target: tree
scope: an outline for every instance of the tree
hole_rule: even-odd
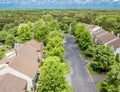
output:
[[[43,15],[42,18],[44,21],[48,21],[49,22],[53,20],[53,16],[49,14],[45,14],[47,15]]]
[[[107,73],[107,75],[106,79],[102,84],[101,82],[100,92],[120,92],[120,64],[116,64],[118,63],[114,64],[111,68],[112,68],[110,72]]]
[[[55,48],[49,50],[49,51],[46,52],[47,56],[56,56],[60,58],[63,58],[64,54],[64,48],[61,46],[57,47],[53,47]]]
[[[117,53],[115,57],[115,59],[118,63],[120,60],[120,55]]]
[[[62,41],[64,40],[59,36],[54,36],[53,38],[49,38],[49,35],[48,37],[48,42],[46,48],[46,52],[47,56],[59,56],[57,57],[62,58],[64,54],[64,50]],[[49,34],[52,35],[54,34]]]
[[[34,37],[38,40],[36,41],[46,41],[47,39],[47,34],[49,34],[50,28],[48,25],[44,24],[37,26],[35,30],[36,34],[35,32],[36,37]]]
[[[75,28],[75,37],[82,51],[83,49],[85,51],[89,46],[93,47],[93,42],[92,38],[85,25],[83,24],[77,24]]]
[[[71,27],[71,34],[73,34],[74,36],[75,32],[75,28],[77,24],[76,20],[72,20]]]
[[[54,30],[56,31],[51,31],[47,37],[48,42],[51,38],[55,37],[59,37],[62,38],[62,31],[60,30]]]
[[[13,47],[15,42],[15,37],[12,35],[10,34],[6,37],[5,44],[9,45]]]
[[[56,47],[58,47],[63,46],[63,42],[62,44],[63,39],[60,37],[56,36],[50,39],[49,40],[47,44],[46,48],[48,51]]]
[[[0,42],[4,43],[8,34],[6,31],[1,31],[0,34]]]
[[[17,32],[18,36],[19,42],[25,42],[31,40],[33,37],[32,31],[31,30],[32,28],[30,24],[29,23],[24,25],[23,25],[19,27]]]
[[[46,58],[46,59],[43,65],[40,69],[41,73],[39,79],[39,85],[40,83],[39,87],[39,91],[42,92],[64,92],[66,89],[68,85],[67,86],[67,82],[66,79],[64,75],[65,75],[66,71],[65,63],[61,63],[60,60],[60,58],[56,57],[50,57]]]
[[[11,29],[15,27],[15,24],[13,23],[9,23],[11,24],[5,24],[2,30],[4,30],[9,31],[7,30]]]
[[[93,47],[89,46],[86,51],[85,51],[87,56],[89,57],[93,57],[94,55],[95,49]]]
[[[0,51],[0,60],[4,57],[5,53]]]
[[[103,27],[103,28],[106,29],[107,31],[110,31],[110,32],[113,31],[116,34],[119,33],[119,26],[120,26],[120,21],[119,21],[120,17],[116,15],[109,15],[109,16],[108,15],[107,16],[106,15],[102,15],[96,18],[94,21],[94,24],[96,24]],[[114,31],[113,30],[114,30]]]
[[[93,57],[93,61],[94,61],[92,64],[93,69],[100,71],[101,71],[105,72],[110,70],[110,66],[113,65],[114,58],[114,54],[112,50],[108,47],[103,45],[99,46],[98,46],[95,51],[95,53]]]

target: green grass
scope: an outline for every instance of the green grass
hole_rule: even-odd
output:
[[[83,54],[81,54],[83,59],[86,60],[91,60],[93,59]]]
[[[67,60],[64,61],[64,62],[66,66],[66,74],[69,73],[70,73],[70,68],[69,64]]]
[[[101,86],[101,82],[97,83],[96,82],[96,87],[97,87],[99,92],[100,92]]]
[[[94,70],[93,69],[90,64],[89,62],[87,65],[87,67],[91,75],[97,75],[102,73]]]

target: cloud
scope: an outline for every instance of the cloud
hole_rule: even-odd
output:
[[[91,3],[93,1],[91,0],[74,0],[75,3],[82,4]]]
[[[120,2],[120,0],[114,0],[111,2]]]
[[[95,4],[97,6],[109,6],[110,5],[115,7],[115,5],[120,5],[120,0],[0,0],[0,5],[6,5],[4,4],[8,5],[11,4],[12,5],[13,4],[14,5],[27,6],[25,7],[30,6],[28,7],[36,6],[34,7],[39,6],[46,6],[46,5],[50,7],[54,6],[58,7],[57,6],[61,7],[60,6],[62,7],[63,5],[67,7],[68,5],[70,7],[77,6],[75,7],[84,5],[84,7],[89,7],[86,5],[93,6],[94,8]]]
[[[12,2],[9,0],[0,0],[0,4],[10,4]]]
[[[32,0],[33,4],[34,3],[38,0]]]

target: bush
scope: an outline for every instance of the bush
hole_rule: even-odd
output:
[[[0,51],[0,60],[4,57],[5,53]]]

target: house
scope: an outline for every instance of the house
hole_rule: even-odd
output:
[[[28,90],[28,91],[32,89],[33,89],[34,92],[34,89],[35,83],[38,76],[38,66],[39,56],[43,56],[41,54],[42,50],[41,47],[38,46],[42,46],[39,43],[33,40],[19,47],[16,47],[15,50],[12,50],[7,53],[5,58],[3,58],[0,62],[0,76],[7,75],[5,74],[10,74],[19,78],[26,81],[26,90]],[[33,44],[37,43],[36,44],[36,45]],[[13,88],[9,89],[12,90],[12,89]],[[10,92],[12,92],[11,90]],[[16,92],[18,92],[17,90]]]
[[[93,33],[92,36],[93,34],[93,39],[96,44],[98,43],[98,38],[106,33],[107,32],[103,29],[102,29],[98,30],[98,31]]]
[[[105,45],[117,39],[117,37],[113,34],[109,32],[106,31],[98,35],[95,35],[95,39],[94,37],[95,41],[97,41],[97,44],[104,44]],[[100,32],[99,31],[99,33],[100,33]]]
[[[33,48],[37,51],[39,55],[39,59],[43,60],[42,59],[43,52],[44,46],[43,48],[43,43],[40,43],[34,40],[32,40],[28,42],[27,45]]]
[[[99,27],[95,25],[92,25],[86,24],[86,26],[88,29],[90,33],[91,34],[93,39],[95,43],[101,45],[102,44],[108,46],[113,50],[115,54],[118,53],[120,54],[120,40],[119,36],[114,35],[114,34],[107,31],[103,29],[101,28],[103,27]]]
[[[115,53],[120,53],[120,38],[117,39],[107,44],[110,48],[111,46],[111,48],[114,52]]]
[[[99,30],[102,28],[96,25],[94,25],[86,24],[86,26],[92,37],[93,38],[94,38],[93,35],[94,33],[99,31]]]
[[[7,73],[8,74],[1,75],[0,78],[0,92],[25,92],[27,83],[25,80],[11,74]]]

